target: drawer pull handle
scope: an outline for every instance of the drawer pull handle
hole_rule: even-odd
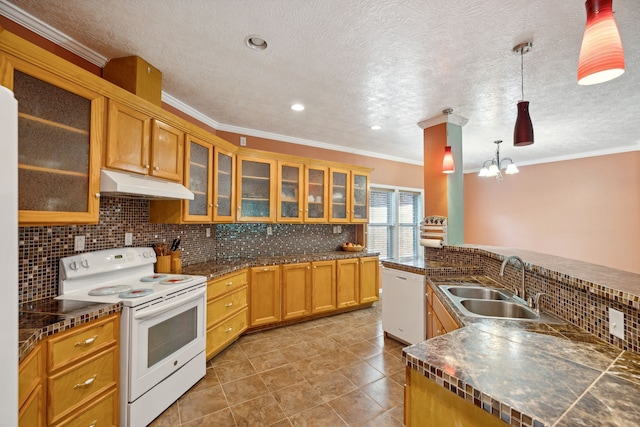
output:
[[[87,346],[88,346],[94,343],[95,340],[97,339],[98,335],[94,335],[94,336],[89,338],[82,342],[78,342],[74,343],[74,347]]]
[[[234,329],[231,327],[230,327],[226,329],[225,332],[226,333],[230,332]]]
[[[229,283],[228,281],[225,285],[226,287],[227,285],[227,287],[232,285],[234,283],[231,281]]]
[[[97,419],[93,421],[88,427],[96,427],[98,422],[98,420]]]
[[[226,304],[225,307],[230,307],[234,304],[231,302],[230,302]]]
[[[75,384],[73,388],[75,389],[87,387],[91,385],[95,380],[97,376],[97,374],[94,374],[91,378],[87,379],[84,383]]]

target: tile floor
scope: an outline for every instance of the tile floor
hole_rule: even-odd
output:
[[[403,388],[405,373],[401,357],[402,344],[383,336],[381,321],[381,304],[377,303],[374,307],[243,336],[228,348],[208,362],[206,376],[152,423],[151,427],[240,426],[320,426],[324,427],[345,426],[403,426]]]

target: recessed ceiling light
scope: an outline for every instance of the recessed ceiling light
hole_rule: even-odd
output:
[[[372,130],[378,130],[382,129],[382,126],[378,125],[373,125],[369,128]]]
[[[291,104],[291,109],[295,111],[302,111],[306,108],[301,104],[293,104],[292,106]]]
[[[266,49],[268,45],[265,39],[259,36],[255,35],[250,35],[245,38],[245,42],[247,45],[249,47],[256,50],[264,50]]]

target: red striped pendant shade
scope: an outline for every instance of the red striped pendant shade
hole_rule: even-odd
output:
[[[623,74],[625,70],[624,54],[620,35],[612,11],[612,0],[587,0],[585,4],[587,16],[586,27],[581,48],[578,67],[578,84],[583,85],[597,84],[611,80]]]

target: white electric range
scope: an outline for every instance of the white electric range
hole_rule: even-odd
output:
[[[206,365],[205,355],[206,339],[206,278],[202,276],[154,273],[155,253],[150,247],[131,247],[89,252],[60,259],[59,299],[107,303],[122,303],[120,342],[121,373],[120,377],[121,411],[120,418],[122,427],[147,425],[205,375]]]

